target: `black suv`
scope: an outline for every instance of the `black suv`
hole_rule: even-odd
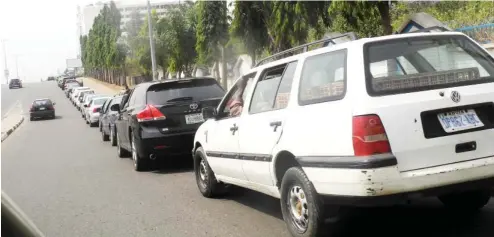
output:
[[[11,79],[9,83],[9,89],[16,88],[22,88],[22,83],[20,79]]]
[[[193,146],[193,141],[196,130],[205,121],[200,110],[205,107],[216,107],[226,92],[214,78],[188,78],[184,79],[142,83],[138,85],[122,98],[122,102],[118,106],[119,113],[114,127],[117,140],[117,148],[119,157],[132,156],[135,171],[140,171],[146,169],[150,160],[154,160],[159,157],[190,153]]]

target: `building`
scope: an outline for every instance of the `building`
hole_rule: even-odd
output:
[[[87,5],[83,7],[78,7],[77,12],[77,25],[78,37],[80,36],[87,35],[92,27],[94,20],[98,15],[103,8],[105,4],[108,4],[110,2],[99,2]],[[147,2],[142,0],[141,1],[135,0],[131,1],[127,0],[128,1],[119,0],[121,1],[114,1],[121,14],[121,29],[124,30],[124,25],[131,19],[131,15],[134,11],[138,12],[142,19],[146,18],[147,12]],[[168,1],[162,0],[160,1],[151,1],[150,5],[152,9],[155,9],[157,13],[160,17],[166,14],[167,11],[174,5],[179,4],[179,1]]]

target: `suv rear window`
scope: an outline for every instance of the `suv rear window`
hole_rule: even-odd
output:
[[[18,83],[21,81],[18,79],[11,79],[10,83]]]
[[[466,37],[462,36],[429,36],[425,37],[413,37],[369,43],[365,47],[367,87],[370,95],[379,95],[404,93],[483,83],[494,82],[494,62],[492,58]]]
[[[222,98],[225,92],[218,84],[215,79],[190,79],[192,80],[187,80],[172,82],[168,82],[151,86],[147,92],[147,103],[152,104],[163,104],[176,102],[183,101],[199,101],[207,99],[216,98]]]

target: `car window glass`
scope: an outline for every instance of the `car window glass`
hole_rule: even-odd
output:
[[[268,111],[273,109],[275,97],[277,92],[278,87],[280,83],[283,73],[285,70],[286,65],[281,66],[277,66],[276,68],[271,68],[264,72],[262,76],[258,81],[255,88],[252,98],[251,103],[249,110],[250,113],[256,113]]]
[[[49,100],[36,100],[35,102],[34,100],[34,105],[37,106],[47,106],[52,104],[53,103]]]
[[[180,81],[163,83],[154,85],[149,88],[146,93],[147,103],[154,104],[163,104],[176,102],[181,101],[199,101],[211,99],[216,98],[221,98],[224,96],[225,92],[218,83],[215,79],[195,79],[191,80],[184,80]]]
[[[229,92],[223,103],[220,107],[220,111],[218,116],[221,118],[226,117],[235,117],[241,114],[246,96],[251,90],[252,86],[252,82],[256,75],[256,72],[244,76],[238,80],[236,84],[232,88]]]
[[[124,96],[121,102],[121,107],[123,108],[127,108],[129,105],[129,100],[133,93],[134,89],[132,89],[129,93],[129,94]]]
[[[341,50],[339,51],[325,53],[309,57],[305,61],[302,70],[299,91],[299,103],[303,105],[341,99],[344,95],[344,90],[346,82],[346,50]]]
[[[104,114],[109,106],[109,103],[110,105],[112,99],[107,99],[109,100],[106,100],[102,107],[101,111],[102,111]]]
[[[297,66],[297,62],[293,62],[288,64],[282,77],[275,99],[274,109],[282,109],[287,107],[290,96],[291,88],[292,88],[292,84],[295,72]]]

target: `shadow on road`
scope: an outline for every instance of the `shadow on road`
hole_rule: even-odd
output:
[[[161,174],[165,174],[182,173],[189,172],[193,170],[193,164],[192,160],[191,155],[184,155],[180,156],[174,156],[156,159],[152,173]]]
[[[416,236],[425,237],[430,236],[439,237],[490,237],[494,236],[494,210],[492,207],[484,209],[476,214],[470,215],[463,215],[450,212],[443,207],[441,203],[434,198],[414,200],[410,205],[402,205],[393,207],[379,208],[353,208],[349,211],[349,215],[340,222],[336,232],[330,237],[369,236]],[[257,192],[237,187],[234,187],[232,192],[224,198],[249,207],[281,220],[283,219],[281,212],[279,200]]]

